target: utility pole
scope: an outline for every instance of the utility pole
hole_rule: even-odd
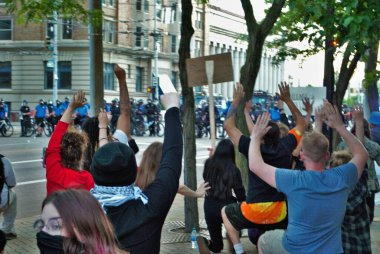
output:
[[[157,22],[157,0],[154,0],[154,27],[153,31],[154,45],[154,69],[153,86],[155,89],[155,94],[156,95],[152,94],[153,99],[155,99],[159,100],[159,91],[158,87],[159,83],[158,72],[158,45],[157,47],[158,41]]]
[[[53,60],[54,64],[53,77],[53,103],[55,107],[56,105],[56,101],[58,98],[58,79],[59,81],[58,72],[58,14],[57,10],[54,10],[53,15],[54,20],[53,29],[54,34],[53,49]]]
[[[89,41],[89,63],[90,71],[89,69],[90,79],[90,100],[93,105],[95,104],[95,90],[94,83],[95,78],[94,73],[95,66],[94,59],[94,31],[92,21],[92,19],[90,19],[89,26],[88,25]],[[93,0],[88,0],[88,8],[90,12],[92,12],[94,8],[93,4]],[[90,115],[93,116],[95,115],[95,108],[94,106],[90,108]]]

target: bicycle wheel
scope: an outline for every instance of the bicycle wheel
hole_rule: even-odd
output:
[[[53,129],[51,123],[47,122],[45,123],[44,132],[47,137],[50,137],[52,135],[53,131]]]
[[[155,128],[155,133],[158,137],[162,137],[164,134],[164,125],[161,123],[156,123]]]
[[[34,127],[33,125],[29,125],[27,126],[26,127],[26,131],[25,136],[28,137],[32,136],[34,132]]]
[[[14,130],[13,126],[9,123],[8,123],[2,127],[1,131],[3,136],[5,137],[9,137],[13,135]]]

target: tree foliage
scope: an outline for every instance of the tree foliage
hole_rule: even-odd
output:
[[[98,10],[88,11],[85,0],[60,0],[62,1],[54,0],[5,0],[5,5],[9,13],[16,14],[19,23],[39,22],[43,21],[52,16],[53,11],[57,11],[61,18],[69,18],[86,23],[91,22],[95,25],[101,24],[102,20],[102,12]]]

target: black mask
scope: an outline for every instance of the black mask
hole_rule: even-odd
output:
[[[63,243],[64,237],[58,235],[52,236],[54,235],[50,235],[43,231],[41,231],[36,234],[37,242],[37,244],[41,254],[64,254],[63,245]]]

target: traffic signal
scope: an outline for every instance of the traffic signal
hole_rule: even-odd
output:
[[[48,35],[45,39],[45,49],[51,50],[51,39]]]

